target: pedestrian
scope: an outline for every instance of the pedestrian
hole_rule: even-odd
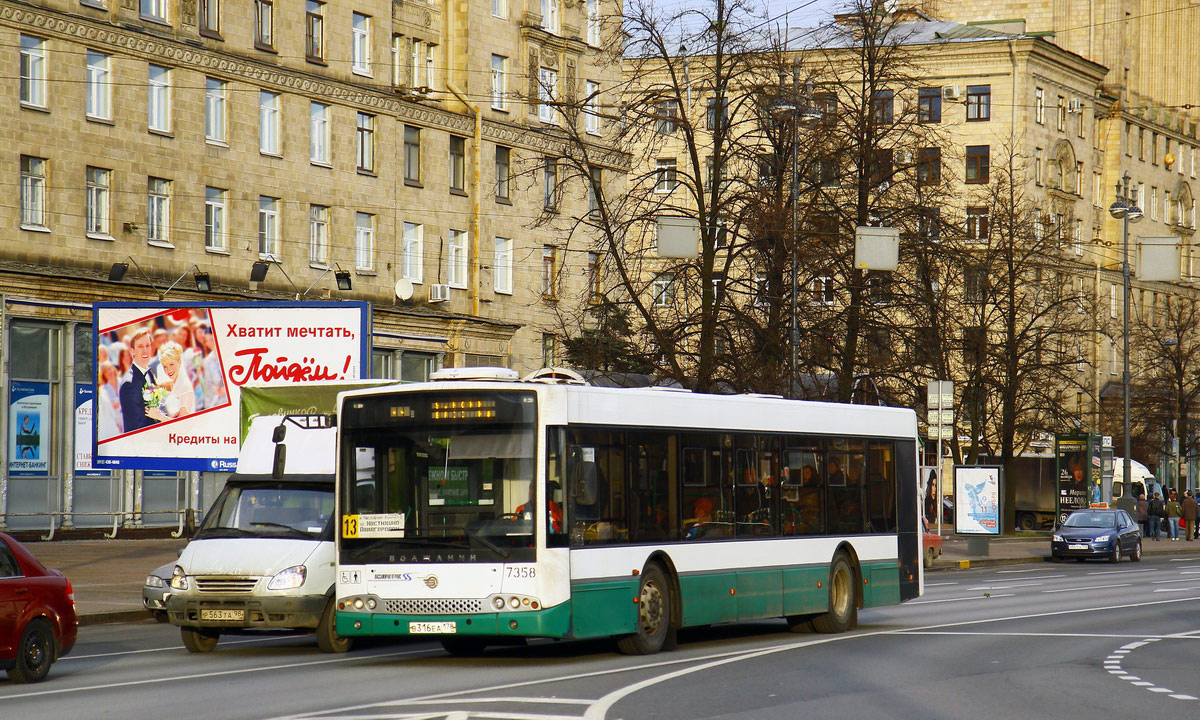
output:
[[[1152,534],[1155,541],[1160,540],[1161,524],[1162,520],[1165,516],[1165,507],[1160,493],[1154,492],[1152,498],[1148,503],[1148,518],[1150,534]]]
[[[1187,541],[1193,541],[1196,535],[1197,517],[1200,510],[1200,505],[1190,491],[1187,491],[1181,505],[1182,516],[1186,524],[1185,531],[1185,537]]]
[[[1137,496],[1136,511],[1136,519],[1142,529],[1143,537],[1148,538],[1150,534],[1148,515],[1148,502],[1143,492],[1138,492]]]
[[[1170,498],[1165,504],[1166,520],[1168,532],[1171,541],[1179,541],[1179,522],[1182,515],[1181,504],[1177,501],[1175,492],[1173,489],[1170,493]]]

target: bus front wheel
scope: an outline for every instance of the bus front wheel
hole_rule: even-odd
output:
[[[828,585],[829,611],[813,618],[813,626],[816,631],[822,633],[838,633],[845,632],[854,624],[857,604],[855,574],[845,554],[840,552],[834,556],[830,571]]]
[[[648,564],[641,576],[637,601],[637,628],[634,634],[621,637],[617,641],[618,648],[624,655],[646,655],[656,653],[663,649],[670,631],[671,619],[671,588],[664,570],[656,563]]]

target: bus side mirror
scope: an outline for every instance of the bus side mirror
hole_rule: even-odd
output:
[[[286,460],[286,444],[279,443],[275,445],[272,475],[273,479],[280,479],[284,476],[284,472]]]

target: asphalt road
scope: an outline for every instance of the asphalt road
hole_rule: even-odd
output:
[[[54,666],[45,684],[21,686],[0,679],[0,718],[310,718],[319,720],[382,718],[591,718],[595,719],[798,718],[1059,718],[1200,717],[1200,559],[1158,558],[1137,564],[1067,563],[929,574],[926,595],[905,605],[861,612],[858,630],[834,636],[789,633],[781,621],[746,623],[688,631],[676,652],[637,658],[617,655],[608,642],[538,642],[523,648],[496,649],[470,660],[451,658],[429,641],[376,642],[340,656],[320,654],[310,637],[227,637],[211,655],[190,655],[180,647],[176,628],[148,623],[83,627],[76,650]]]

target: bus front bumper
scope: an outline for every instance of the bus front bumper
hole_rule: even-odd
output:
[[[531,637],[549,637],[560,638],[570,636],[571,622],[570,603],[563,603],[555,607],[534,611],[449,615],[412,615],[338,610],[336,614],[336,632],[343,637],[372,636],[423,635],[437,637],[448,635]]]

